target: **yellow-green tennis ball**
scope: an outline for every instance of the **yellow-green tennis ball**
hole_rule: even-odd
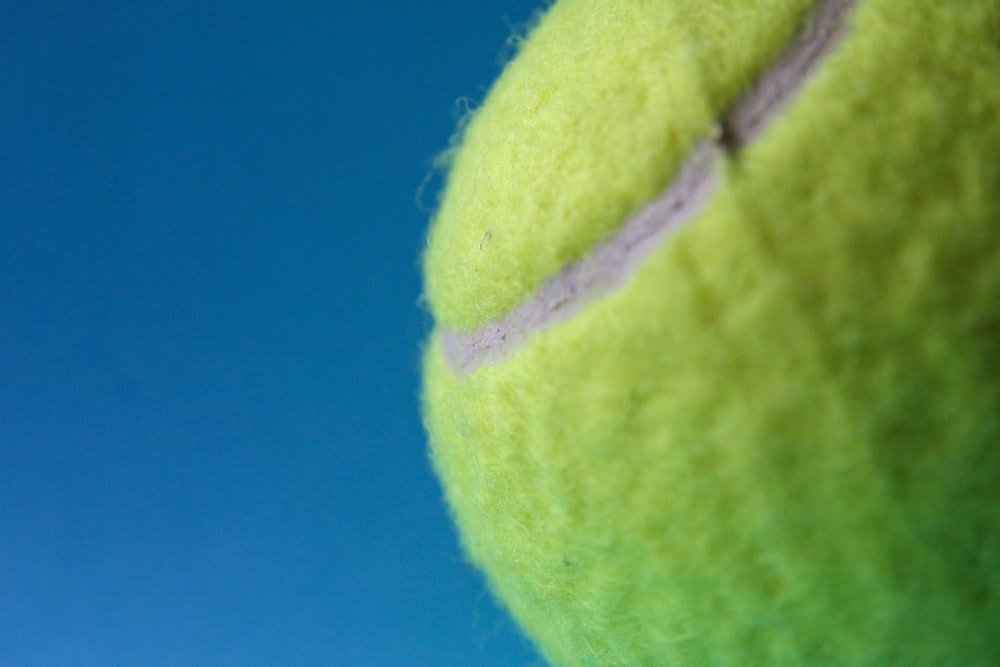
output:
[[[547,11],[462,132],[425,254],[426,293],[437,325],[426,352],[424,403],[433,460],[468,554],[549,661],[563,666],[1000,665],[1000,1],[984,0],[561,0]]]

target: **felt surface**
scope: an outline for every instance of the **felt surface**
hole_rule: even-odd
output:
[[[432,456],[469,555],[553,665],[995,665],[1000,655],[1000,67],[1000,2],[860,0],[840,45],[774,125],[719,169],[720,184],[702,212],[658,248],[625,286],[528,341],[512,357],[459,378],[443,362],[436,334],[427,347],[424,403]],[[467,127],[429,243],[425,267],[428,298],[439,327],[469,329],[508,310],[564,263],[578,257],[669,181],[691,144],[786,43],[809,3],[698,1],[613,3],[565,0],[550,10]]]
[[[759,4],[768,21],[749,20],[744,2],[564,2],[554,5],[492,90],[488,101],[465,127],[426,252],[425,289],[438,322],[467,328],[505,312],[566,263],[579,257],[667,183],[695,141],[709,133],[718,111],[730,103],[791,37],[809,0],[768,0]],[[693,38],[704,48],[691,49]]]

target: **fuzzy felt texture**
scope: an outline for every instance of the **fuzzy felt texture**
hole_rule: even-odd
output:
[[[789,40],[810,0],[760,0],[752,13],[743,2],[581,2],[573,0],[552,7],[464,129],[426,251],[425,291],[439,323],[466,329],[508,311],[549,276],[581,256],[668,183],[695,142],[710,133],[717,116]]]
[[[797,97],[759,138],[718,166],[719,184],[701,212],[665,241],[620,288],[525,342],[513,355],[460,376],[445,363],[436,333],[426,348],[424,406],[433,460],[469,556],[553,666],[996,665],[1000,656],[1000,120],[1000,4],[995,0],[858,0],[847,34]],[[426,291],[439,329],[471,329],[510,310],[542,282],[588,250],[670,182],[691,147],[788,42],[812,2],[789,0],[685,0],[641,1],[563,0],[549,10],[464,131],[425,256]]]

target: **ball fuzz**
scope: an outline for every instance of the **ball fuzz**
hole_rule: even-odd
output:
[[[549,662],[562,666],[996,665],[1000,659],[1000,120],[1000,4],[993,0],[763,0],[738,7],[727,0],[666,0],[654,3],[560,0],[547,11],[463,131],[424,257],[425,289],[436,323],[425,356],[424,407],[432,458],[468,555]]]

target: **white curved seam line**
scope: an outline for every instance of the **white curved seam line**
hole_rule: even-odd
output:
[[[799,91],[847,29],[847,17],[857,0],[819,0],[804,23],[794,41],[719,120],[717,135],[697,142],[675,176],[660,196],[628,218],[615,234],[596,244],[587,256],[567,264],[560,272],[543,282],[534,292],[508,312],[471,331],[456,331],[441,327],[439,335],[444,360],[455,374],[465,375],[486,364],[496,363],[510,356],[531,337],[569,318],[597,299],[615,290],[631,278],[645,259],[676,229],[697,215],[717,187],[716,166],[727,153],[733,154],[745,148],[772,122]]]

